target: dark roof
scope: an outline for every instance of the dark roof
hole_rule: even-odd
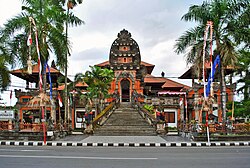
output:
[[[195,78],[193,79],[198,79],[197,73],[193,72],[195,71],[195,69],[194,65],[192,66],[178,78],[181,79],[191,79]],[[227,66],[225,69],[225,75],[227,75],[231,74],[235,71],[236,67],[231,66]],[[206,65],[206,71],[210,71],[211,70],[210,65],[208,62]]]
[[[27,71],[27,67],[26,67],[19,69],[10,71],[11,74],[24,80],[34,83],[38,82],[39,69],[38,64],[36,64],[32,66],[32,74],[28,74]],[[64,75],[58,70],[56,68],[50,67],[50,71],[52,83],[56,83],[59,76],[60,77],[64,77]],[[48,74],[48,67],[46,70],[47,76]],[[72,81],[69,79],[68,77],[68,81]]]
[[[180,89],[184,88],[189,89],[190,87],[186,85],[179,83],[164,77],[156,77],[152,75],[148,74],[147,74],[144,79],[144,81],[147,85],[147,83],[150,84],[162,84],[162,86],[160,86],[164,89],[171,88],[180,88]]]
[[[147,70],[148,73],[151,74],[155,66],[155,65],[142,61],[141,60],[141,65],[142,65],[146,66]],[[101,67],[109,66],[110,65],[109,61],[105,61],[103,62],[95,65]]]

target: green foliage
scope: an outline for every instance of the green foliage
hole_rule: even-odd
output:
[[[240,102],[234,102],[234,117],[244,117],[242,118],[249,116],[250,116],[250,100],[244,100]],[[227,108],[229,112],[227,112],[227,116],[232,116],[232,102],[228,102],[227,104]]]
[[[5,58],[4,57],[0,57],[0,90],[5,90],[10,83],[10,76],[7,66],[8,65],[5,61]]]
[[[244,100],[245,100],[249,99],[249,95],[250,77],[250,51],[246,49],[243,49],[239,51],[240,55],[238,65],[238,69],[236,74],[240,75],[242,77],[236,82],[239,83],[243,83],[244,85],[237,89],[237,92],[240,93],[240,92],[244,94]]]
[[[244,17],[249,9],[249,1],[245,0],[236,1],[232,0],[213,0],[211,1],[205,1],[200,5],[194,5],[190,6],[189,11],[182,16],[182,20],[189,21],[189,22],[193,21],[197,23],[197,26],[188,30],[181,36],[177,40],[175,47],[175,52],[179,54],[180,53],[186,53],[186,49],[190,49],[186,56],[187,63],[197,63],[198,60],[201,59],[204,37],[204,32],[207,21],[213,21],[213,39],[216,43],[216,50],[222,57],[222,61],[224,65],[234,65],[237,61],[235,50],[234,52],[236,38],[238,37],[236,32],[239,31],[237,27],[233,27],[235,21],[239,24],[244,28],[249,26],[249,22],[245,21],[250,17]],[[207,47],[206,57],[209,58],[209,47]],[[241,24],[238,19],[242,17],[246,19],[241,19]],[[247,30],[249,31],[249,27]]]
[[[82,20],[75,16],[74,16],[72,12],[69,12],[69,17],[67,17],[67,14],[64,9],[65,2],[46,0],[23,0],[22,12],[14,17],[9,19],[4,25],[0,32],[1,35],[0,42],[1,45],[0,52],[1,57],[4,54],[7,61],[9,65],[13,67],[16,65],[22,65],[23,67],[27,66],[27,58],[29,49],[27,45],[27,39],[30,32],[30,24],[29,17],[32,17],[34,20],[37,28],[41,60],[44,64],[50,57],[50,53],[53,53],[56,57],[57,66],[62,70],[65,68],[66,62],[66,54],[70,47],[70,43],[68,39],[66,39],[66,35],[64,31],[64,28],[66,21],[69,25],[76,26],[80,25],[84,23]],[[34,26],[31,27],[33,43],[31,49],[31,54],[32,60],[37,61],[37,54],[35,44],[35,31]]]
[[[94,98],[105,99],[108,94],[108,90],[112,81],[114,77],[114,72],[111,70],[105,68],[105,69],[100,68],[102,67],[94,66],[90,66],[91,70],[92,71],[86,71],[84,75],[83,76],[83,80],[88,86],[87,90],[89,91],[88,93],[90,97]]]
[[[148,111],[153,114],[154,112],[154,106],[152,105],[145,104],[143,107]]]
[[[203,59],[203,51],[204,33],[206,25],[208,21],[213,21],[213,29],[212,40],[216,47],[213,54],[216,56],[219,53],[221,61],[220,75],[221,92],[223,92],[222,97],[222,105],[221,107],[223,116],[223,120],[225,121],[226,107],[224,106],[226,102],[226,93],[225,75],[224,68],[228,66],[236,66],[238,62],[238,54],[237,50],[242,46],[249,46],[249,12],[250,0],[212,0],[210,1],[205,1],[200,5],[194,5],[190,6],[188,12],[183,15],[182,19],[186,21],[192,22],[193,21],[197,23],[195,27],[187,31],[181,36],[175,41],[177,41],[174,47],[176,53],[185,53],[186,59],[187,64],[192,64],[196,68],[195,72],[200,72]],[[209,43],[208,41],[205,50],[205,58],[208,62],[210,58],[209,52],[210,50]],[[199,73],[194,74],[198,77]],[[242,44],[241,40],[243,41],[243,45]]]
[[[82,96],[81,98],[86,98],[90,104],[91,103],[93,102],[93,100],[98,101],[95,103],[99,106],[101,106],[104,99],[108,97],[108,92],[110,85],[114,78],[114,74],[113,70],[105,69],[107,68],[102,69],[101,67],[95,66],[90,66],[91,71],[86,71],[85,74],[77,74],[79,75],[75,77],[75,80],[84,82],[88,85],[87,90],[87,94]]]

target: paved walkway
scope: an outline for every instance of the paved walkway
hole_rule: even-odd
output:
[[[188,138],[184,138],[180,136],[138,136],[91,136],[84,134],[80,135],[70,135],[65,137],[65,138],[58,139],[55,141],[59,141],[66,142],[64,141],[74,142],[93,143],[157,143],[176,142],[191,142]]]
[[[40,141],[0,141],[0,145],[21,146],[44,146],[42,145],[51,146],[71,146],[100,147],[188,147],[221,146],[250,146],[250,142],[211,142],[210,144],[206,142],[191,142],[188,138],[184,138],[181,136],[173,135],[175,136],[91,136],[84,134],[80,134],[82,135],[76,134],[78,135],[69,135],[64,138],[53,141],[49,141],[45,144]]]
[[[167,141],[161,137],[159,136],[90,136],[87,138],[82,140],[81,142],[84,143],[166,143]]]

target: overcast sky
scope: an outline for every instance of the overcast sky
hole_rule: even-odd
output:
[[[69,67],[68,74],[73,76],[77,73],[86,71],[90,65],[98,64],[109,59],[109,53],[111,45],[116,38],[118,33],[123,29],[127,29],[132,34],[132,38],[138,43],[140,50],[142,60],[155,65],[155,67],[152,73],[155,76],[160,76],[161,71],[164,71],[166,77],[178,77],[184,73],[188,68],[186,65],[184,55],[177,55],[174,51],[173,47],[177,38],[186,30],[194,25],[194,23],[189,23],[181,20],[182,15],[188,11],[189,6],[196,4],[201,4],[203,0],[84,0],[82,4],[74,8],[73,11],[75,15],[84,20],[85,24],[79,27],[69,27],[69,36],[72,43],[72,53],[69,59]],[[0,5],[0,27],[9,19],[21,12],[21,4],[22,0],[9,0],[6,5]],[[187,81],[177,81],[187,84]],[[12,85],[21,85],[18,83],[12,83]],[[9,99],[5,101],[8,103]]]

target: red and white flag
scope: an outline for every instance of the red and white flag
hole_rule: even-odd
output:
[[[58,92],[58,96],[59,106],[62,107],[63,105],[62,99],[59,93]]]
[[[32,38],[30,33],[27,40],[27,46],[31,46],[32,44]]]

